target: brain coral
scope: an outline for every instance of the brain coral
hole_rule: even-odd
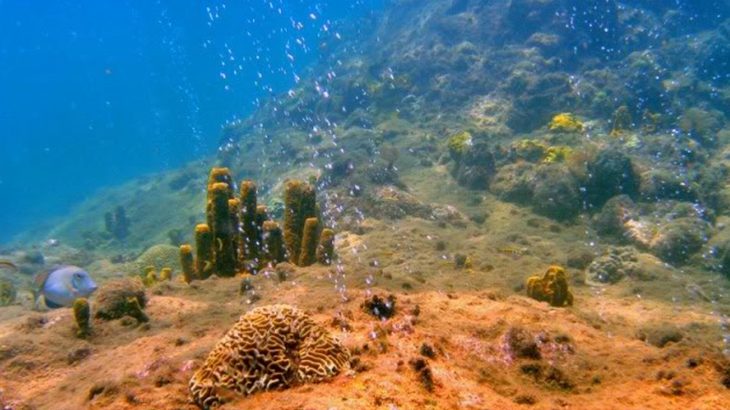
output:
[[[349,351],[303,312],[289,305],[273,305],[256,308],[241,317],[231,330],[218,342],[202,366],[190,379],[189,388],[193,401],[202,408],[216,407],[224,402],[235,393],[248,395],[256,392],[288,387],[303,383],[323,381],[336,375],[349,361]]]

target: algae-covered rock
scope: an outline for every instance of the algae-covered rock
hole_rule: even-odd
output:
[[[502,199],[519,203],[528,203],[532,198],[536,166],[528,162],[521,161],[516,163],[503,166],[496,173],[490,185],[490,191]]]
[[[586,271],[587,280],[590,282],[603,283],[615,283],[627,276],[636,276],[639,272],[637,252],[631,247],[610,247],[603,255],[595,259],[588,267]]]
[[[632,199],[627,195],[618,195],[608,200],[602,207],[600,212],[595,215],[592,219],[594,228],[600,235],[611,236],[621,240],[625,239],[625,223],[629,220],[638,218],[638,208]]]
[[[571,219],[578,215],[581,209],[581,199],[576,179],[565,167],[557,165],[544,165],[537,170],[534,182],[533,208],[536,213],[561,221]]]
[[[10,305],[14,303],[17,295],[17,291],[13,283],[6,279],[0,279],[0,306],[6,306]]]
[[[587,165],[589,177],[587,187],[587,192],[590,205],[596,207],[602,206],[607,200],[616,195],[625,194],[632,198],[636,198],[639,192],[639,177],[634,169],[632,161],[627,155],[620,151],[611,149],[607,149],[598,153],[595,159]]]
[[[673,199],[685,201],[694,201],[697,197],[698,185],[684,176],[674,170],[666,169],[652,169],[641,175],[641,198],[648,201],[657,201],[663,199]]]
[[[637,338],[659,348],[663,348],[670,343],[676,343],[681,341],[684,336],[682,331],[674,324],[663,322],[658,323],[649,323],[642,326],[637,332]]]
[[[140,322],[145,322],[149,320],[143,310],[146,305],[147,301],[144,285],[139,279],[124,278],[108,282],[102,285],[98,292],[96,301],[97,307],[95,317],[106,320],[113,320],[128,316],[135,318]]]
[[[651,242],[651,251],[665,261],[680,264],[686,262],[691,255],[699,251],[707,240],[709,235],[710,229],[708,222],[696,216],[688,216],[675,219],[661,226]]]
[[[430,206],[419,201],[416,197],[393,186],[387,186],[377,190],[372,197],[372,213],[389,219],[399,219],[408,216],[420,217],[426,219],[432,216],[433,210]]]
[[[495,172],[495,160],[494,155],[486,143],[476,143],[467,150],[463,154],[457,162],[453,172],[455,177],[459,183],[461,185],[471,189],[486,189]]]

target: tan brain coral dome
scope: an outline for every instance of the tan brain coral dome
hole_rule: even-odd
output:
[[[304,383],[320,382],[335,376],[348,364],[350,356],[346,348],[302,311],[287,305],[271,305],[257,308],[242,316],[232,329],[218,342],[202,366],[192,377],[189,387],[193,401],[202,408],[216,407],[235,394],[247,395],[260,391],[285,388]]]

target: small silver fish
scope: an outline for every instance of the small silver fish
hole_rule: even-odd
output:
[[[37,274],[34,280],[36,287],[35,294],[36,304],[41,295],[44,297],[45,303],[49,308],[57,308],[72,305],[75,299],[82,297],[86,297],[93,293],[97,288],[96,284],[87,272],[80,268],[75,266],[60,266],[46,273]]]

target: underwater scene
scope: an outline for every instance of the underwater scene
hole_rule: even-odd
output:
[[[730,0],[368,0],[88,1],[31,2],[0,0],[0,275],[0,409],[271,409],[275,410],[546,409],[728,409],[730,403]]]

